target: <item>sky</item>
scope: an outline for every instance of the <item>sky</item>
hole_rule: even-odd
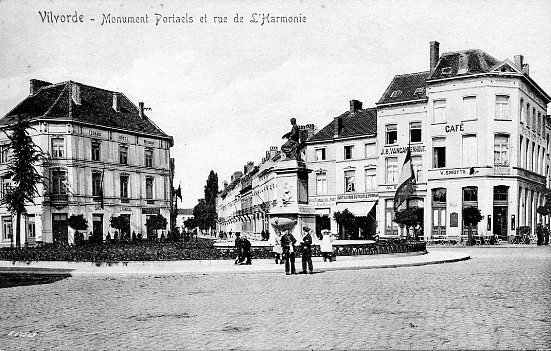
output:
[[[468,49],[482,49],[498,59],[512,58],[519,53],[530,66],[530,75],[547,93],[551,95],[551,1],[421,1],[217,1],[26,1],[0,0],[0,115],[5,115],[29,94],[29,79],[39,79],[54,83],[70,80],[123,93],[136,104],[142,100],[151,110],[146,113],[163,131],[175,138],[171,156],[176,160],[175,185],[182,185],[183,207],[192,208],[202,196],[210,169],[217,173],[220,185],[249,161],[258,164],[270,146],[282,146],[281,136],[290,130],[289,118],[295,117],[299,125],[313,123],[320,129],[349,108],[349,100],[359,99],[365,107],[374,107],[394,75],[429,70],[429,41],[440,41],[440,53]],[[49,23],[43,16],[51,11],[52,15],[82,15],[83,22]],[[108,17],[148,16],[148,23],[101,23]],[[302,17],[302,23],[262,23],[262,15]],[[188,23],[163,23],[173,16],[188,19]],[[214,16],[227,17],[227,23],[214,23]],[[233,23],[237,13],[244,18],[242,23]]]

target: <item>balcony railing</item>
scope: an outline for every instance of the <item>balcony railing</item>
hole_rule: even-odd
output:
[[[68,203],[68,195],[66,194],[48,194],[49,198],[50,204],[56,206],[63,205],[67,205]]]

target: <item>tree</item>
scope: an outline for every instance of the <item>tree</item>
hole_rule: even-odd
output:
[[[216,206],[216,200],[218,193],[218,177],[216,173],[211,170],[208,177],[204,190],[206,207],[205,215],[203,219],[204,221],[204,229],[215,228],[217,219]]]
[[[468,226],[468,244],[471,245],[473,244],[472,227],[476,225],[484,218],[481,214],[481,210],[476,207],[472,206],[468,206],[463,208],[462,213],[464,223]]]
[[[68,219],[68,226],[75,230],[75,243],[79,243],[84,239],[79,236],[79,230],[85,230],[88,228],[88,224],[86,219],[85,219],[83,214],[78,214],[80,215],[71,215]]]
[[[197,205],[194,207],[193,212],[194,218],[196,219],[197,223],[196,223],[200,230],[204,230],[208,228],[208,212],[209,210],[205,200],[204,199],[200,199]]]
[[[414,237],[416,241],[418,233],[415,229],[418,226],[422,226],[424,219],[424,209],[417,207],[410,207],[412,208],[407,208],[396,212],[395,215],[394,222],[395,222],[402,226],[405,226],[409,237],[409,227],[414,229]]]
[[[120,216],[112,216],[110,219],[110,226],[120,232],[125,228],[126,224],[126,220],[124,217]]]
[[[338,211],[334,213],[334,218],[336,222],[344,228],[344,235],[339,232],[339,238],[343,239],[347,239],[351,236],[349,233],[354,231],[357,227],[357,221],[355,215],[351,213],[348,209],[344,209],[342,212]]]
[[[6,205],[9,212],[16,215],[16,246],[20,248],[21,215],[26,213],[25,204],[31,203],[34,204],[34,197],[39,194],[37,185],[42,182],[43,178],[36,169],[36,165],[44,159],[44,155],[42,151],[34,142],[28,132],[31,128],[29,119],[24,117],[19,116],[14,124],[4,131],[10,141],[9,150],[11,154],[8,164],[8,171],[6,176],[11,178],[13,183],[12,187],[5,192],[4,196],[0,201],[0,205]],[[13,236],[12,238],[12,248],[13,246]]]

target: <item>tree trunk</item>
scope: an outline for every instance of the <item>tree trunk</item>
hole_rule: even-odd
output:
[[[21,212],[17,211],[16,214],[16,247],[19,248],[21,247],[20,229]]]

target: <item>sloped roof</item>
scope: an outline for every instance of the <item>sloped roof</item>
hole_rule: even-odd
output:
[[[380,99],[376,104],[381,104],[394,103],[422,99],[426,99],[426,80],[430,74],[429,70],[424,72],[412,73],[408,74],[396,75]]]
[[[135,132],[169,137],[146,116],[140,117],[138,108],[123,94],[70,81],[42,86],[38,91],[26,98],[4,117],[0,119],[0,125],[11,124],[19,115],[33,119],[37,118],[46,119],[65,119]],[[77,85],[80,91],[81,104],[76,104],[72,97],[73,85]],[[114,93],[119,94],[118,103],[120,112],[112,109]]]
[[[366,109],[360,109],[353,113],[348,111],[338,116],[341,120],[341,127],[339,135],[339,138],[343,138],[359,136],[372,135],[376,134],[377,122],[377,112],[376,108],[370,108]],[[334,137],[334,121],[332,121],[312,137],[309,141],[313,141],[332,140]]]
[[[491,69],[501,61],[481,50],[477,49],[472,49],[470,50],[466,50],[446,53],[442,54],[433,72],[428,79],[435,79],[446,78],[464,75],[468,75],[480,73],[486,73],[491,71]],[[460,72],[460,61],[465,62],[463,68]]]

